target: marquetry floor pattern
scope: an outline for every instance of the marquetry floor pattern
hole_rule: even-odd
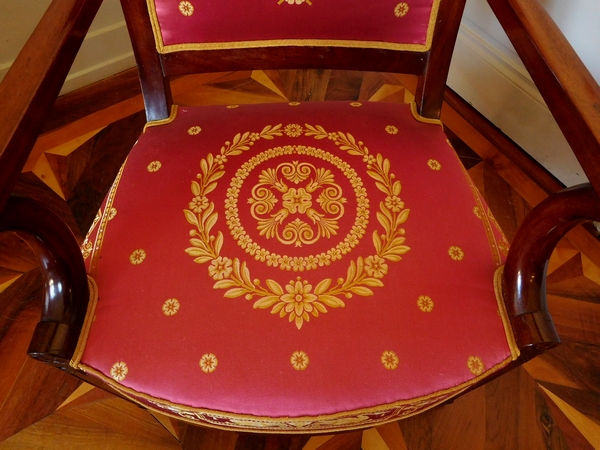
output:
[[[393,449],[600,449],[600,269],[566,240],[556,251],[549,268],[548,287],[550,308],[563,342],[558,348],[444,406],[398,422],[360,432],[290,439],[277,447],[245,435],[208,432],[195,440],[197,449],[269,448],[374,450]],[[115,449],[177,449],[186,427],[127,402],[26,357],[29,336],[39,316],[40,274],[26,246],[14,236],[0,240],[0,449],[108,448]],[[106,99],[101,107],[76,116],[53,117],[55,126],[39,139],[16,190],[43,199],[61,213],[81,240],[116,171],[144,124],[141,97],[134,91]],[[177,104],[230,104],[268,102],[342,100],[408,102],[413,79],[396,75],[332,71],[250,71],[181,77],[173,82],[173,95]],[[511,185],[479,156],[490,149],[479,148],[468,127],[451,130],[458,135],[451,140],[510,240],[530,207],[522,186]]]

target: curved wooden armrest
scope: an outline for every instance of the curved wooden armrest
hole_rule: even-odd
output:
[[[75,238],[71,231],[61,218],[40,202],[27,198],[11,196],[8,201],[4,210],[0,216],[0,233],[12,231],[25,241],[35,253],[42,269],[45,297],[41,320],[37,325],[27,353],[36,359],[62,367],[67,367],[75,349],[87,310],[89,295],[86,272],[82,255]]]
[[[504,291],[508,311],[519,347],[535,351],[554,346],[560,342],[547,308],[545,282],[548,263],[553,250],[558,242],[570,229],[584,222],[592,220],[600,221],[600,199],[591,185],[587,183],[552,195],[531,211],[519,229],[511,246],[504,269]]]

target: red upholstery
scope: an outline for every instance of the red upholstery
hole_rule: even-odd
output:
[[[207,49],[253,47],[281,45],[340,45],[366,48],[409,49],[422,52],[429,48],[439,0],[413,0],[406,2],[395,0],[376,1],[368,4],[357,2],[344,2],[340,0],[271,0],[256,2],[233,0],[224,2],[157,0],[148,0],[158,51],[165,52],[186,49]]]
[[[509,363],[518,354],[495,293],[494,278],[508,245],[447,141],[440,125],[416,121],[407,105],[376,103],[317,102],[313,103],[179,108],[173,122],[148,128],[137,143],[111,193],[89,239],[87,260],[100,297],[90,314],[74,364],[143,404],[191,420],[227,428],[290,432],[335,431],[378,424],[419,412],[443,401]]]

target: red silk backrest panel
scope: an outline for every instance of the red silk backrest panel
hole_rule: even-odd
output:
[[[164,53],[185,50],[204,50],[285,46],[323,46],[373,48],[396,50],[429,51],[440,0],[379,0],[375,2],[365,2],[334,0],[230,0],[223,1],[206,0],[147,0],[158,51]]]

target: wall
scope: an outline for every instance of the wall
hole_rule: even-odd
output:
[[[585,181],[585,176],[570,151],[566,142],[485,0],[468,0],[448,84],[547,168],[567,186]],[[134,60],[118,0],[105,0],[76,60],[62,92],[70,91],[134,66]],[[600,0],[541,0],[554,18],[596,78],[600,81],[600,53],[598,49],[600,41]],[[0,1],[0,80],[51,0]]]
[[[63,88],[62,93],[74,90],[134,66],[135,62],[123,16],[121,10],[119,0],[105,0],[102,5],[81,48]],[[14,59],[52,0],[0,0],[0,81],[4,76]]]
[[[582,170],[515,52],[485,0],[468,0],[448,82],[450,86],[548,169],[568,187],[586,180]],[[597,80],[600,80],[600,55],[598,51],[600,40],[600,3],[596,0],[546,0],[542,2]]]

